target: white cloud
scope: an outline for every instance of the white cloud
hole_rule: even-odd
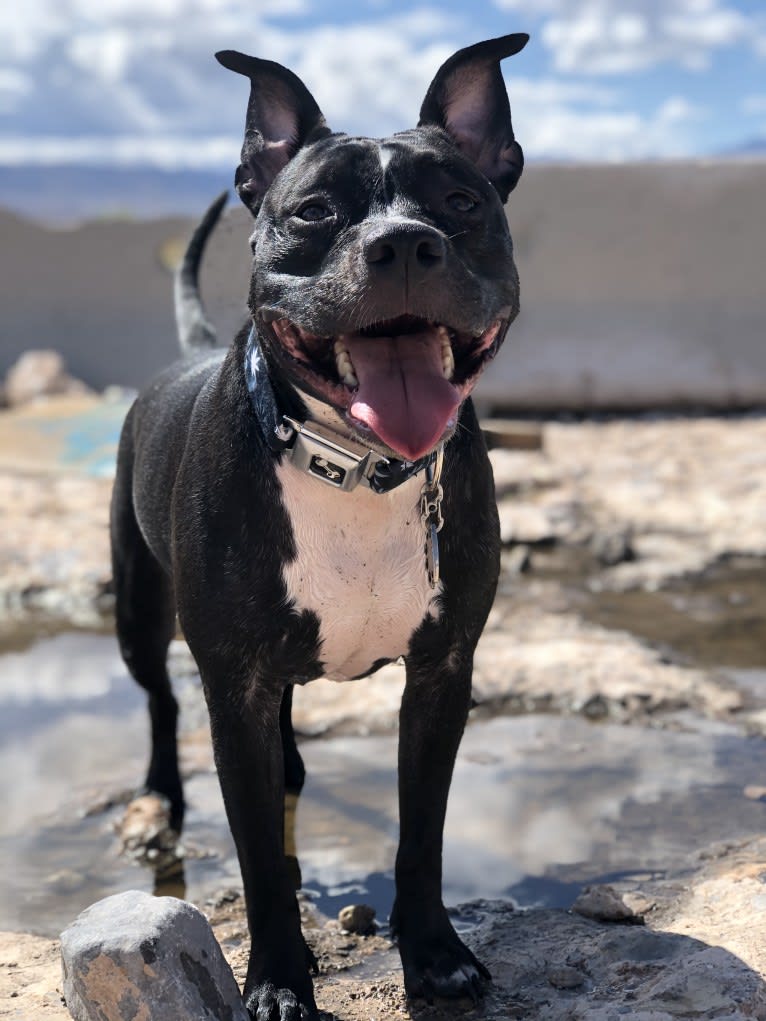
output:
[[[517,105],[531,105],[538,112],[542,112],[545,108],[560,105],[584,104],[599,107],[610,107],[620,102],[620,92],[612,88],[608,88],[588,82],[557,78],[533,78],[510,76],[505,80],[515,115]]]
[[[557,80],[512,79],[509,84],[516,134],[527,156],[533,158],[616,162],[629,160],[679,157],[691,154],[694,148],[689,128],[705,114],[682,96],[670,96],[648,115],[643,116],[620,105],[619,94],[599,89],[591,90],[579,83],[568,84]]]
[[[10,69],[0,69],[0,116],[6,113],[11,112],[22,97],[29,94],[33,88],[33,84],[27,75],[18,70]]]
[[[554,12],[560,9],[562,5],[562,0],[493,0],[494,6],[501,10],[508,11],[520,11],[533,14],[538,14]]]
[[[758,17],[749,17],[723,0],[546,0],[542,5],[534,0],[495,0],[496,6],[505,9],[524,10],[529,16],[550,15],[540,29],[541,41],[551,51],[555,69],[562,72],[588,74],[616,74],[639,71],[664,63],[675,64],[691,70],[702,70],[708,67],[714,51],[747,41],[757,47]]]
[[[131,40],[125,31],[115,28],[94,32],[86,32],[72,39],[67,48],[68,54],[73,64],[86,73],[93,73],[106,82],[120,83],[128,69],[131,51]]]
[[[413,125],[432,74],[451,53],[477,34],[468,20],[427,5],[402,13],[371,14],[360,0],[360,21],[342,24],[274,20],[268,12],[296,15],[307,7],[306,0],[61,0],[28,0],[0,6],[0,161],[150,163],[160,166],[219,167],[236,163],[249,84],[219,67],[213,59],[214,50],[233,47],[272,58],[292,68],[312,90],[333,129],[382,135]],[[505,63],[517,132],[528,156],[588,160],[662,157],[693,153],[693,127],[703,114],[682,96],[671,96],[641,115],[611,78],[608,87],[585,74],[639,69],[664,60],[701,67],[715,49],[741,37],[746,19],[721,0],[495,0],[496,6],[546,15],[541,37],[551,49],[554,68],[567,74],[533,79],[516,76],[526,66],[521,59]]]
[[[0,61],[7,69],[0,88],[7,151],[15,152],[23,135],[36,140],[29,153],[52,153],[63,133],[83,137],[82,147],[90,149],[100,134],[112,154],[118,138],[147,136],[142,143],[144,152],[167,152],[166,136],[187,136],[177,148],[175,157],[182,165],[195,161],[199,140],[224,135],[241,136],[248,83],[219,67],[212,57],[217,49],[238,48],[274,59],[292,68],[309,85],[334,129],[384,134],[413,125],[433,72],[466,38],[462,21],[429,6],[360,23],[304,27],[299,20],[288,30],[263,15],[277,0],[261,3],[255,16],[243,0],[106,0],[69,0],[56,9],[65,13],[41,24],[22,13],[11,17],[5,7],[0,17]],[[16,35],[27,38],[27,50],[15,50],[7,41]],[[31,80],[32,89],[14,87]],[[181,7],[183,11],[183,31],[178,30]],[[296,0],[291,9],[300,10],[302,0]]]
[[[705,118],[706,114],[704,110],[695,104],[690,103],[684,96],[671,96],[662,103],[657,111],[656,116],[659,123],[674,124],[701,120]]]
[[[191,146],[187,136],[166,136],[128,135],[110,137],[106,143],[103,136],[81,136],[76,138],[52,135],[39,138],[0,136],[0,164],[20,166],[24,165],[87,164],[128,167],[149,165],[163,169],[176,169],[180,166],[190,169],[217,169],[237,166],[242,137],[238,135],[197,138]]]
[[[740,105],[741,110],[744,114],[749,116],[753,115],[757,116],[766,113],[766,94],[751,94],[742,98]]]

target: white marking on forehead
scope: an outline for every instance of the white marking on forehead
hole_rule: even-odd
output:
[[[378,148],[379,157],[382,170],[385,173],[394,154],[394,147],[390,145],[382,144]]]

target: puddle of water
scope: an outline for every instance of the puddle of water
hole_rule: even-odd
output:
[[[135,723],[143,714],[144,699],[135,685],[128,685],[113,637],[83,633],[65,633],[48,637],[21,651],[5,652],[0,663],[0,772],[12,781],[5,786],[2,826],[5,834],[21,833],[33,818],[44,819],[66,801],[92,787],[109,782],[119,774],[115,765],[123,754],[135,755]]]
[[[743,693],[749,693],[761,700],[766,689],[766,668],[758,669],[734,669],[728,668],[725,673],[732,678],[732,679]]]
[[[19,635],[0,659],[0,774],[12,780],[4,785],[4,802],[0,828],[0,928],[56,935],[77,913],[94,900],[131,887],[152,891],[152,874],[128,863],[119,855],[114,826],[122,808],[88,814],[89,809],[107,797],[135,789],[144,773],[148,754],[148,724],[144,694],[127,674],[113,636],[80,632],[52,634],[34,643]],[[236,859],[224,819],[216,775],[200,775],[189,782],[190,805],[188,819],[190,889],[201,899],[218,886],[238,882]],[[184,680],[176,687],[183,698]]]
[[[757,781],[766,768],[766,743],[743,740],[728,726],[708,724],[704,741],[698,733],[592,724],[579,717],[523,716],[476,720],[466,731],[452,785],[445,836],[444,865],[445,898],[449,904],[477,897],[508,897],[521,906],[569,907],[583,885],[623,877],[684,872],[690,854],[710,843],[760,831],[766,822],[766,807],[743,797],[743,786]],[[337,739],[304,745],[309,777],[298,811],[297,840],[305,888],[315,893],[320,908],[331,915],[350,900],[366,900],[385,919],[393,896],[392,867],[397,841],[396,744],[394,737]]]
[[[736,565],[720,565],[692,584],[675,583],[658,592],[593,593],[586,615],[607,627],[625,629],[654,643],[670,647],[699,664],[743,668],[763,667],[766,656],[766,583],[763,565],[743,562]]]
[[[766,743],[744,740],[726,725],[704,724],[706,734],[591,724],[579,717],[522,716],[475,720],[466,731],[452,787],[445,838],[444,892],[448,904],[474,897],[510,897],[522,905],[569,906],[582,884],[620,874],[680,872],[693,849],[764,829],[766,807],[743,797],[743,787],[766,776]],[[0,926],[55,934],[92,900],[129,887],[152,890],[152,875],[120,859],[112,826],[118,811],[80,817],[92,793],[129,788],[143,773],[147,740],[143,695],[127,677],[111,637],[67,634],[45,639],[25,652],[4,655],[0,672],[0,768],[11,778],[0,837]],[[346,737],[303,743],[309,778],[296,812],[296,837],[305,888],[323,912],[333,915],[348,902],[367,901],[386,919],[393,896],[392,872],[397,839],[396,738]],[[238,868],[214,773],[202,770],[188,781],[186,888],[164,888],[199,902],[228,885],[239,886]]]
[[[624,630],[656,645],[666,647],[702,666],[745,668],[763,668],[766,658],[766,578],[763,561],[752,558],[735,558],[717,565],[692,581],[674,581],[657,591],[632,590],[624,592],[592,591],[583,588],[583,580],[593,569],[592,560],[583,551],[561,549],[535,554],[535,576],[560,581],[567,589],[577,610],[587,619],[610,629]]]
[[[448,904],[475,897],[510,897],[521,905],[569,906],[583,884],[619,877],[684,872],[689,855],[708,844],[764,831],[766,806],[743,797],[743,788],[766,776],[766,742],[744,738],[731,727],[698,720],[668,730],[632,727],[552,716],[477,718],[466,731],[452,787],[445,838],[444,886]],[[113,827],[119,809],[81,817],[94,798],[135,786],[145,771],[148,729],[143,694],[126,674],[112,635],[80,633],[50,634],[35,642],[31,634],[17,634],[0,659],[0,768],[7,779],[0,829],[0,927],[55,934],[93,900],[127,888],[153,889],[151,874],[120,859]],[[296,837],[304,887],[323,912],[332,915],[349,902],[367,901],[386,919],[393,896],[393,864],[398,836],[395,737],[321,739],[302,744],[309,776],[296,812]],[[606,626],[628,629],[708,663],[725,664],[740,686],[762,696],[766,686],[763,622],[766,617],[766,593],[762,573],[749,566],[657,593],[579,595],[579,609]],[[203,765],[187,783],[185,887],[162,888],[200,903],[226,886],[241,885],[215,774]],[[184,677],[176,686],[188,719],[197,717],[200,698],[197,679]]]

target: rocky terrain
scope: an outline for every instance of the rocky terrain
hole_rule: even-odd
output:
[[[765,589],[761,565],[766,554],[766,416],[749,414],[732,417],[658,417],[542,423],[540,449],[496,449],[492,452],[504,540],[503,571],[499,595],[476,659],[474,716],[538,713],[623,725],[645,735],[683,730],[705,744],[712,726],[757,743],[766,729],[766,692],[738,683],[706,641],[725,622],[738,665],[763,669],[766,662]],[[766,842],[763,825],[746,834],[703,845],[682,864],[660,876],[637,872],[614,884],[622,914],[541,909],[515,910],[507,903],[479,901],[455,909],[466,939],[490,968],[495,980],[483,1007],[406,1004],[396,953],[384,935],[352,935],[304,901],[304,927],[321,966],[316,995],[322,1011],[349,1021],[458,1017],[664,1021],[677,1018],[712,1019],[766,1018],[765,910]],[[5,510],[0,541],[0,620],[6,637],[32,618],[82,625],[109,615],[107,526],[108,479],[61,471],[21,470],[11,456],[14,411],[0,415],[0,492]],[[304,739],[343,734],[387,734],[395,728],[402,681],[401,668],[392,665],[364,683],[343,686],[320,681],[296,693],[295,720]],[[57,940],[13,933],[0,936],[0,1018],[65,1018]],[[227,890],[202,906],[239,981],[246,957],[246,932],[239,890]],[[199,706],[185,707],[183,751],[187,771],[212,768]],[[174,673],[194,671],[182,642],[174,645]],[[722,596],[713,583],[718,571],[734,572],[739,581]],[[735,795],[758,806],[766,792],[755,784]]]

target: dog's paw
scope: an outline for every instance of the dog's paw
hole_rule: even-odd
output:
[[[253,1021],[318,1021],[317,1009],[311,992],[301,998],[289,988],[277,988],[270,982],[264,982],[252,989],[246,999],[246,1006]]]
[[[424,998],[430,1004],[435,997],[454,998],[466,997],[476,1003],[483,997],[486,985],[492,979],[489,971],[460,940],[448,922],[437,931],[408,938],[400,932],[398,941],[403,966],[405,990],[410,998]]]

